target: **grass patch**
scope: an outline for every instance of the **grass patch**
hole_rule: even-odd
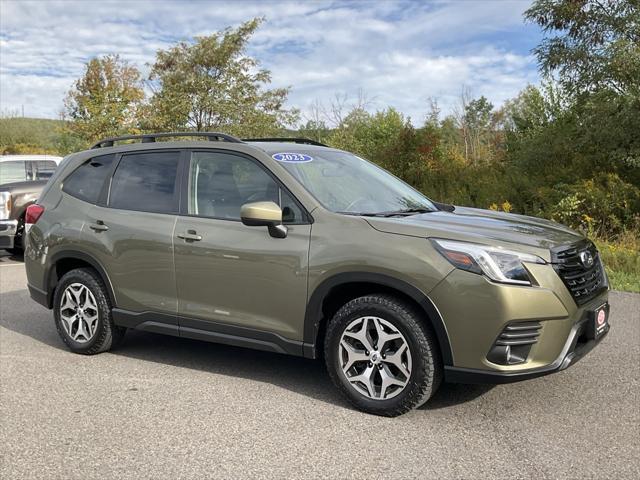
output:
[[[601,257],[605,265],[610,281],[612,289],[640,293],[640,236],[632,233],[627,233],[615,242],[611,242],[599,240],[595,241],[600,252]]]
[[[631,292],[640,293],[640,274],[634,274],[630,273],[613,271],[607,268],[607,271],[612,288],[612,289],[617,290]]]

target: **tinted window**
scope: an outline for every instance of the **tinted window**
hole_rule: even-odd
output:
[[[189,213],[195,215],[236,220],[240,220],[240,210],[242,205],[246,203],[265,201],[272,201],[283,208],[283,222],[288,223],[294,223],[301,222],[303,218],[302,210],[284,189],[283,191],[272,177],[261,167],[255,162],[247,158],[235,155],[213,152],[194,152],[192,157],[190,179],[189,204]]]
[[[7,161],[5,162],[0,162],[0,184],[3,184],[15,182],[26,181],[27,179],[26,168],[26,161]]]
[[[63,183],[63,191],[82,200],[92,203],[96,203],[101,192],[106,178],[116,155],[111,154],[96,157],[79,166]]]
[[[120,162],[113,177],[109,199],[109,206],[114,208],[149,212],[166,213],[178,213],[178,171],[180,151],[154,152],[124,155]]]

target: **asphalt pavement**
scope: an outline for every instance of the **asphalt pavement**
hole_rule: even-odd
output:
[[[321,364],[310,360],[140,332],[128,332],[125,342],[117,351],[89,357],[68,352],[56,333],[52,313],[29,299],[23,263],[0,252],[0,478],[86,479],[265,478],[430,478],[447,479],[476,478],[599,478],[640,478],[640,295],[611,292],[611,332],[599,347],[574,366],[564,372],[521,383],[498,386],[444,385],[432,400],[421,409],[391,420],[354,411],[334,390]]]

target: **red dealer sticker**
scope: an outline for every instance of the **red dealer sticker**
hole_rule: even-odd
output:
[[[603,335],[608,329],[608,316],[609,308],[608,304],[605,304],[593,311],[592,315],[593,329],[593,338],[597,339]]]

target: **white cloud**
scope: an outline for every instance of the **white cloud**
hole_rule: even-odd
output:
[[[153,61],[156,50],[197,35],[204,35],[259,15],[268,19],[251,41],[249,53],[259,58],[264,66],[272,70],[273,86],[292,86],[289,104],[305,109],[316,99],[328,101],[338,91],[355,97],[361,88],[373,100],[374,109],[391,105],[420,122],[426,111],[427,97],[438,97],[444,111],[450,110],[463,86],[467,86],[477,95],[486,95],[496,106],[515,94],[528,83],[537,81],[535,65],[528,52],[537,39],[537,34],[522,25],[522,12],[529,2],[515,1],[417,2],[202,2],[113,2],[91,1],[37,2],[0,1],[0,110],[18,110],[24,105],[27,116],[56,117],[61,109],[65,93],[83,70],[84,64],[91,56],[115,53],[147,70],[146,64]],[[532,44],[523,47],[528,37]]]

